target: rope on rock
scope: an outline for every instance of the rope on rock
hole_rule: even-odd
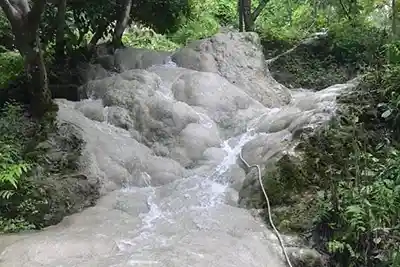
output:
[[[243,158],[242,151],[241,149],[239,156],[242,162],[250,169],[254,167],[257,168],[258,172],[258,179],[262,189],[265,199],[266,199],[267,207],[269,221],[278,239],[287,263],[289,267],[293,267],[293,266],[287,253],[287,251],[280,234],[276,227],[275,227],[274,223],[272,219],[271,208],[268,196],[265,189],[262,181],[262,177],[261,170],[260,166],[256,164],[254,165],[249,165],[247,161]]]

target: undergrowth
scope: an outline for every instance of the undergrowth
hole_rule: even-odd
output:
[[[166,38],[166,36],[157,33],[150,28],[146,27],[141,27],[133,26],[125,31],[122,40],[125,46],[129,46],[141,48],[145,48],[149,49],[165,51],[173,51],[179,47],[179,45]]]
[[[97,195],[96,188],[90,188],[83,192],[82,187],[87,184],[84,177],[75,175],[78,159],[81,153],[82,141],[67,134],[60,134],[59,126],[55,127],[45,121],[34,121],[25,115],[25,110],[19,103],[9,102],[0,110],[0,232],[15,232],[32,229],[38,229],[59,222],[64,216],[77,211],[89,197],[80,194],[84,193]]]
[[[9,82],[13,80],[19,76],[22,72],[24,68],[23,61],[23,59],[18,52],[11,51],[7,51],[7,52],[0,53],[0,88],[3,88],[7,86]]]
[[[400,65],[388,65],[367,75],[353,92],[342,95],[339,99],[340,107],[337,116],[326,126],[307,136],[303,136],[296,154],[301,156],[295,158],[287,156],[278,162],[276,169],[267,173],[264,177],[264,182],[272,195],[277,195],[273,187],[287,193],[273,203],[278,214],[277,218],[282,230],[306,232],[310,230],[314,231],[314,242],[323,251],[332,257],[332,266],[354,267],[385,266],[400,267],[400,147],[399,143],[400,79]],[[283,213],[276,205],[282,205],[288,207]]]
[[[292,52],[277,59],[271,66],[271,71],[275,79],[287,86],[291,88],[304,88],[318,90],[325,88],[333,84],[342,83],[354,77],[360,73],[366,72],[369,68],[382,66],[384,57],[384,46],[387,42],[388,38],[385,31],[366,25],[353,25],[349,23],[335,24],[329,29],[327,37],[307,44],[300,45]]]
[[[16,104],[7,103],[0,113],[0,212],[0,232],[5,232],[19,230],[31,229],[34,226],[19,216],[9,218],[8,209],[4,209],[17,195],[19,191],[23,186],[28,173],[33,167],[32,163],[24,157],[24,152],[29,141],[29,137],[26,133],[32,128],[33,124],[23,116],[23,111],[22,107]]]

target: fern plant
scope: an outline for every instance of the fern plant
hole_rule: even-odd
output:
[[[31,165],[25,162],[20,158],[19,151],[12,146],[4,143],[0,141],[0,198],[7,199],[11,197],[14,193],[14,191],[18,186],[18,182],[24,174],[28,172],[31,167]]]

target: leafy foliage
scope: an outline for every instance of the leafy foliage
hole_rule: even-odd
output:
[[[19,53],[13,52],[14,51],[10,51],[8,52],[0,53],[0,88],[2,88],[6,87],[8,82],[15,79],[16,78],[22,73],[24,68],[23,65],[23,60]]]
[[[0,142],[0,147],[2,152],[0,154],[0,187],[6,188],[10,186],[14,189],[18,189],[18,182],[21,178],[23,174],[27,173],[30,167],[30,165],[22,161],[18,152],[15,147],[4,143]],[[7,199],[11,197],[14,191],[5,189],[7,190],[0,190],[0,198],[4,198]]]
[[[188,42],[208,37],[214,34],[218,31],[220,25],[216,15],[214,12],[217,4],[213,1],[209,0],[201,1],[192,0],[190,3],[190,16],[186,17],[182,22],[181,27],[174,33],[170,35],[170,39],[175,42],[181,44],[185,44]]]
[[[399,112],[398,92],[400,69],[398,65],[389,65],[382,69],[372,72],[365,77],[356,90],[339,98],[341,104],[338,115],[325,127],[310,135],[304,135],[298,148],[301,155],[300,160],[281,160],[278,164],[278,172],[267,174],[264,179],[267,187],[271,188],[271,179],[282,188],[286,195],[280,198],[281,202],[290,206],[307,221],[313,220],[314,226],[304,224],[302,228],[296,228],[295,221],[291,217],[292,225],[287,229],[305,231],[313,227],[318,237],[315,241],[322,249],[331,254],[335,266],[398,266],[398,247],[400,235],[400,157],[398,116]],[[305,195],[312,198],[305,203],[314,203],[309,208],[300,210],[293,204],[304,200]],[[293,194],[302,196],[302,200],[296,199]],[[293,186],[293,173],[297,179]],[[279,220],[287,220],[281,216]],[[275,191],[269,189],[272,195]]]
[[[0,191],[0,206],[6,202],[8,202],[20,187],[20,183],[31,168],[33,166],[23,158],[24,142],[27,141],[24,137],[23,130],[24,126],[28,126],[29,122],[24,119],[21,107],[17,105],[8,103],[0,113]],[[5,223],[4,219],[0,216],[0,232],[3,227],[1,226],[8,227]]]
[[[150,28],[144,27],[137,27],[135,26],[128,29],[125,33],[122,40],[125,45],[130,46],[141,48],[145,48],[149,49],[167,51],[172,51],[180,47],[175,43],[169,40],[163,35],[157,33]]]
[[[326,37],[307,44],[298,46],[293,52],[281,57],[271,65],[271,69],[275,78],[282,83],[289,87],[299,87],[319,90],[327,87],[333,84],[342,83],[374,67],[380,67],[386,62],[385,55],[385,45],[388,41],[388,36],[384,30],[368,25],[361,25],[355,26],[348,23],[341,23],[333,26]]]
[[[173,32],[177,30],[180,24],[182,19],[190,14],[190,4],[189,0],[145,0],[138,1],[133,1],[134,3],[132,10],[132,14],[134,18],[136,18],[138,22],[144,23],[153,28],[158,32],[163,33]]]
[[[89,200],[95,200],[98,196],[97,187],[89,188],[86,195],[82,193],[82,187],[89,187],[85,178],[75,174],[83,143],[70,128],[60,125],[55,133],[24,116],[24,109],[16,103],[8,103],[0,114],[0,232],[14,232],[22,230],[37,229],[59,222],[64,216],[78,210]],[[47,134],[45,138],[41,136]]]

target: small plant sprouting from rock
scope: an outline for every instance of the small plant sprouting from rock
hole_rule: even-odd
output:
[[[15,103],[7,103],[0,114],[0,232],[17,232],[22,230],[37,229],[57,223],[66,215],[79,210],[85,205],[92,205],[98,197],[98,188],[90,184],[84,175],[79,174],[77,165],[84,144],[78,134],[71,125],[61,124],[55,128],[44,121],[39,124],[26,117],[22,106]],[[82,188],[85,188],[84,194],[82,194]]]
[[[18,183],[22,176],[26,174],[29,170],[31,166],[27,163],[23,162],[18,153],[11,145],[4,143],[0,141],[0,189],[0,198],[4,199],[8,199],[14,194],[14,190],[18,188]]]
[[[6,105],[0,113],[0,199],[9,199],[18,187],[18,183],[26,173],[30,170],[31,166],[22,156],[23,146],[20,141],[24,139],[18,134],[22,134],[21,128],[24,124],[23,111],[21,107],[15,104],[7,103]]]

